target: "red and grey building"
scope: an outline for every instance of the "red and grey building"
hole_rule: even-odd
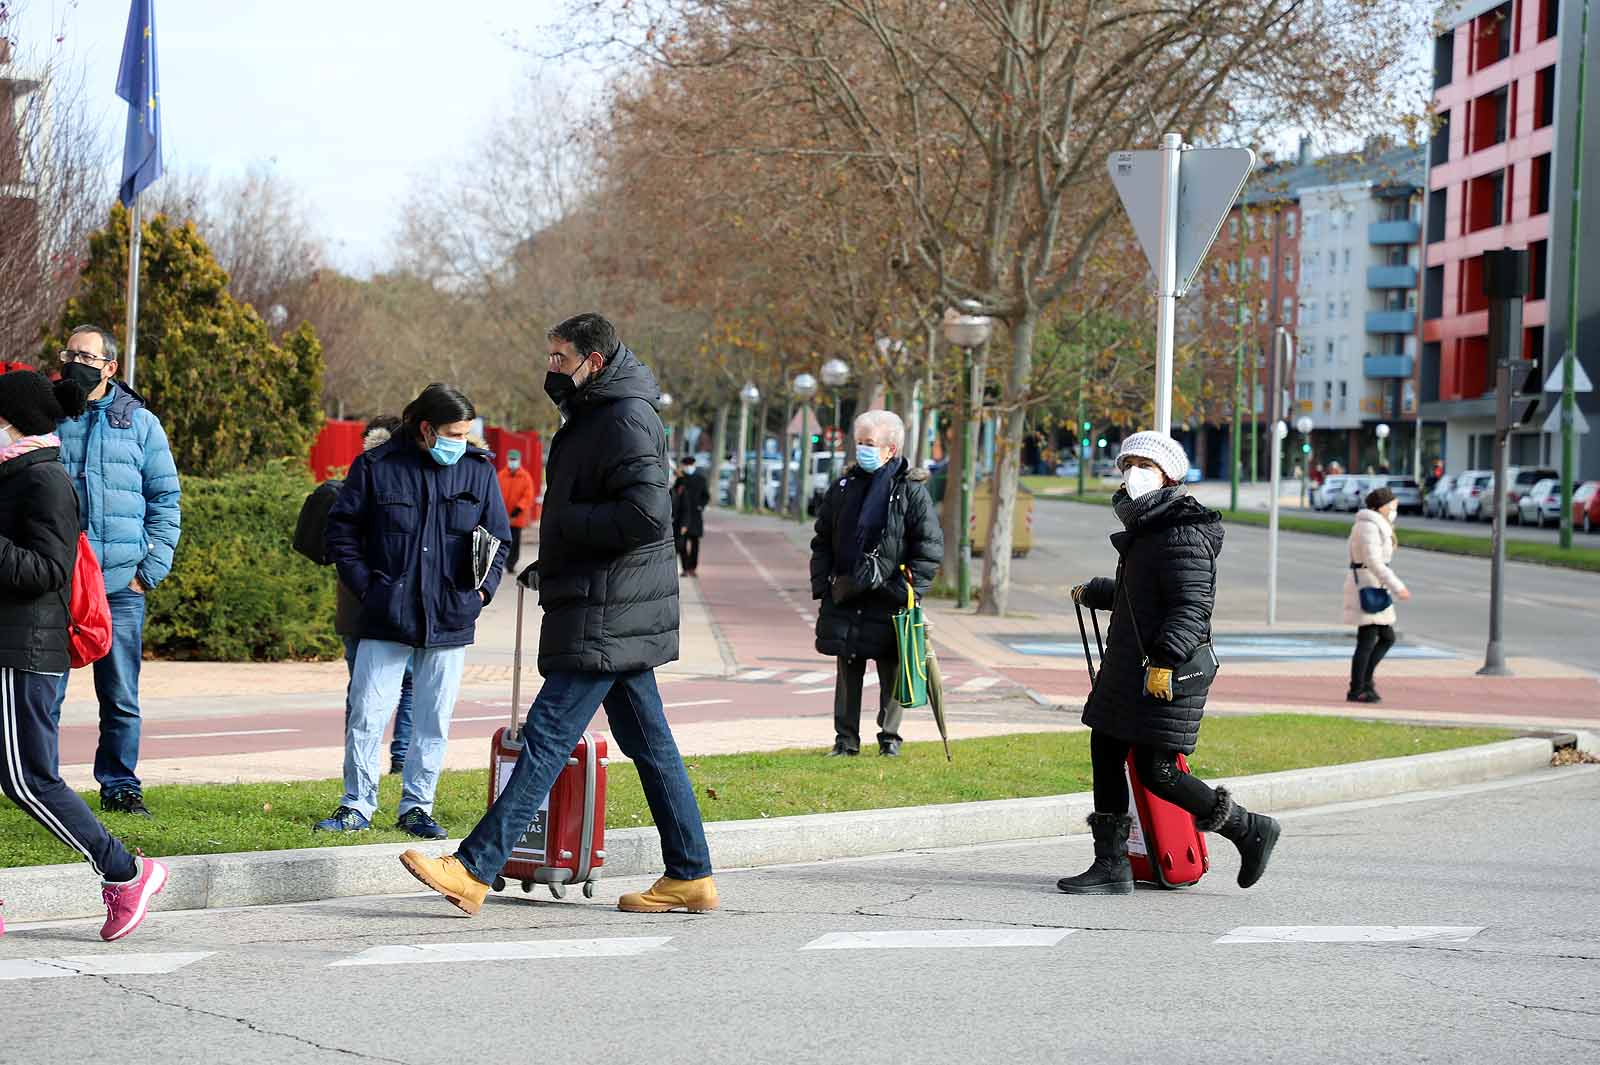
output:
[[[1585,144],[1576,145],[1580,0],[1467,0],[1449,14],[1434,47],[1434,102],[1438,125],[1429,147],[1424,232],[1419,384],[1421,418],[1444,426],[1442,456],[1451,471],[1492,466],[1495,370],[1489,356],[1487,299],[1483,287],[1484,252],[1506,248],[1528,250],[1528,291],[1523,310],[1523,356],[1551,370],[1566,349],[1573,210],[1581,212],[1581,242],[1588,264],[1580,278],[1578,357],[1592,379],[1600,377],[1600,198],[1594,191],[1600,185],[1600,76],[1587,78]],[[1540,431],[1556,397],[1549,395],[1532,421],[1513,432],[1508,453],[1511,464],[1559,464],[1560,437]],[[1580,443],[1579,475],[1600,473],[1600,440],[1592,433]],[[1572,197],[1573,151],[1585,152],[1585,186],[1582,204]],[[1580,395],[1580,409],[1600,431],[1599,396]],[[1600,18],[1592,12],[1588,36],[1591,64],[1600,53]]]

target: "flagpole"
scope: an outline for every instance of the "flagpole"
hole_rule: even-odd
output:
[[[136,388],[135,372],[137,340],[138,289],[142,231],[139,197],[135,194],[129,208],[130,242],[125,354],[126,382],[130,389]]]

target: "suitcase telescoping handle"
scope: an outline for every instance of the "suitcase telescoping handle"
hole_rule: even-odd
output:
[[[520,581],[516,581],[517,589],[514,652],[512,684],[511,717],[510,728],[506,738],[514,740],[518,737],[520,705],[520,684],[523,656],[523,628],[525,587]]]
[[[1078,621],[1092,689],[1096,682],[1096,673],[1088,644],[1087,629],[1084,624],[1082,605],[1074,601]],[[1090,620],[1093,625],[1096,639],[1096,645],[1099,655],[1103,659],[1103,646],[1096,611],[1090,607]]]

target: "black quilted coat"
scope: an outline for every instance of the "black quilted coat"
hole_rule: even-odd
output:
[[[540,524],[538,576],[543,613],[538,659],[539,672],[627,672],[656,667],[679,657],[679,590],[667,477],[667,450],[664,428],[655,407],[660,393],[652,374],[626,346],[582,387],[563,410],[568,419],[551,439],[546,468],[546,493]]]
[[[1125,528],[1109,537],[1120,556],[1117,579],[1100,577],[1090,582],[1083,596],[1083,606],[1112,612],[1104,659],[1081,719],[1087,726],[1127,741],[1189,753],[1194,752],[1205,701],[1203,696],[1165,701],[1143,693],[1145,668],[1133,627],[1136,623],[1151,665],[1174,669],[1210,637],[1210,622],[1215,600],[1215,559],[1224,541],[1221,517],[1176,486],[1155,491],[1133,502],[1119,489],[1112,503]]]
[[[0,667],[32,672],[63,673],[69,671],[69,599],[79,534],[79,504],[71,480],[58,459],[58,448],[41,448],[0,464]]]
[[[831,485],[818,510],[815,523],[810,570],[812,597],[821,601],[816,629],[816,651],[834,657],[861,657],[894,662],[898,655],[891,615],[906,606],[906,585],[897,568],[905,565],[918,596],[926,594],[943,559],[944,543],[938,516],[926,488],[927,470],[911,467],[902,459],[895,459],[902,464],[891,493],[886,524],[880,544],[880,556],[896,573],[887,587],[836,604],[832,602],[831,586],[845,537],[855,537],[856,528],[844,528],[838,517],[845,511],[849,494],[865,494],[873,476],[855,465]]]

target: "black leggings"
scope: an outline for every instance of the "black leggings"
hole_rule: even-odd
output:
[[[1375,670],[1396,641],[1393,625],[1366,624],[1358,627],[1357,644],[1352,660],[1351,691],[1357,693],[1372,689]]]
[[[1129,793],[1124,767],[1131,749],[1139,779],[1150,793],[1180,807],[1196,817],[1205,817],[1213,813],[1216,803],[1216,792],[1202,781],[1177,767],[1177,751],[1130,743],[1097,730],[1092,732],[1090,741],[1095,811],[1101,813],[1126,814],[1129,809]]]

